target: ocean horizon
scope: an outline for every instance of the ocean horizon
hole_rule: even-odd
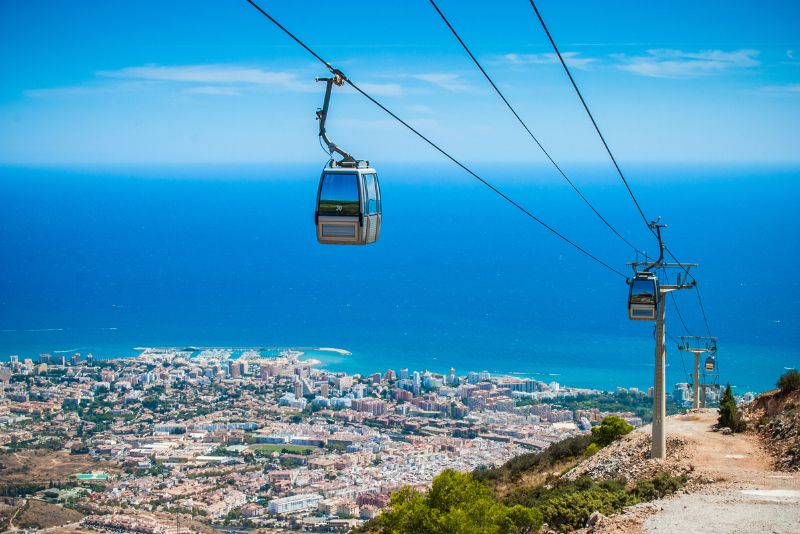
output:
[[[375,162],[382,184],[384,219],[379,243],[366,247],[321,246],[314,239],[313,204],[321,165],[226,167],[0,168],[0,193],[7,207],[0,214],[0,247],[5,257],[0,289],[0,357],[79,352],[105,358],[133,356],[136,346],[318,346],[346,348],[352,355],[320,357],[327,368],[360,374],[397,369],[518,374],[572,386],[612,390],[617,386],[647,389],[653,381],[653,324],[627,320],[625,281],[592,262],[508,206],[463,173],[443,165],[408,166]],[[800,365],[797,278],[789,274],[799,255],[788,236],[800,169],[793,167],[754,167],[703,166],[698,170],[651,164],[634,167],[632,184],[647,213],[664,216],[666,242],[681,260],[700,263],[696,271],[713,336],[718,336],[720,381],[737,387],[737,392],[769,390],[783,370]],[[624,273],[634,256],[551,171],[539,165],[481,163],[479,170],[543,219]],[[657,248],[607,166],[580,165],[572,175],[600,211],[637,246],[653,253]],[[668,309],[667,386],[687,380],[692,358],[676,350],[675,336],[707,333],[694,290],[675,295],[686,330],[671,303]]]

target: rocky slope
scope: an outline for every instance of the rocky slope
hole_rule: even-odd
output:
[[[800,471],[800,391],[783,393],[777,390],[760,395],[749,405],[745,407],[744,414],[749,426],[759,433],[765,446],[775,458],[775,469],[789,471]]]

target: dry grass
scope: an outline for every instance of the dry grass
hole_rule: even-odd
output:
[[[22,508],[16,516],[14,520],[14,526],[19,528],[40,529],[50,528],[75,523],[81,519],[83,515],[74,510],[64,508],[58,505],[46,503],[35,499],[30,499]]]
[[[542,485],[551,475],[558,476],[577,465],[581,459],[574,459],[572,460],[559,462],[542,471],[532,471],[524,473],[518,480],[512,481],[502,481],[493,485],[492,488],[496,496],[501,500],[513,492],[521,487],[537,487]]]
[[[96,470],[113,471],[113,465],[108,463],[95,460],[87,455],[73,455],[63,451],[54,452],[45,450],[32,450],[0,454],[0,463],[3,467],[0,471],[0,484],[7,483],[46,483],[50,481],[60,481],[73,480],[77,473]]]

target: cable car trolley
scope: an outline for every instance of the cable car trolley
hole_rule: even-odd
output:
[[[708,356],[705,360],[705,366],[704,364],[705,371],[712,372],[715,370],[716,366],[715,357],[713,356]]]
[[[629,264],[634,270],[634,277],[626,280],[629,286],[628,301],[628,315],[630,320],[645,321],[657,321],[662,295],[672,291],[694,287],[694,280],[688,281],[689,269],[698,264],[684,263],[668,263],[663,261],[665,248],[661,235],[661,229],[666,226],[659,223],[660,218],[648,224],[654,232],[659,242],[659,257],[652,261],[645,255],[645,262],[637,261]],[[656,271],[663,270],[666,277],[666,269],[679,268],[686,274],[681,278],[681,272],[677,276],[676,283],[670,284],[666,278],[662,285]]]
[[[629,281],[628,315],[630,320],[656,321],[658,301],[659,296],[658,279],[656,274],[648,271],[640,271],[635,273],[633,279]]]
[[[317,78],[317,81],[326,81],[326,91],[322,109],[317,111],[317,118],[319,122],[319,136],[331,156],[335,153],[342,157],[337,161],[333,156],[322,172],[318,186],[315,216],[316,233],[318,242],[324,244],[362,245],[374,243],[379,237],[382,214],[380,189],[377,173],[370,165],[368,161],[358,160],[327,138],[325,126],[333,84],[341,86],[345,79],[340,71],[334,70],[331,78]]]

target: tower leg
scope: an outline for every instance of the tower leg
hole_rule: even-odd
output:
[[[694,362],[693,385],[693,408],[697,410],[700,406],[700,389],[699,374],[700,356],[698,352],[694,352]]]
[[[666,458],[666,452],[665,419],[666,415],[665,388],[665,299],[666,293],[661,293],[658,304],[656,328],[655,372],[654,383],[652,437],[651,458]]]

